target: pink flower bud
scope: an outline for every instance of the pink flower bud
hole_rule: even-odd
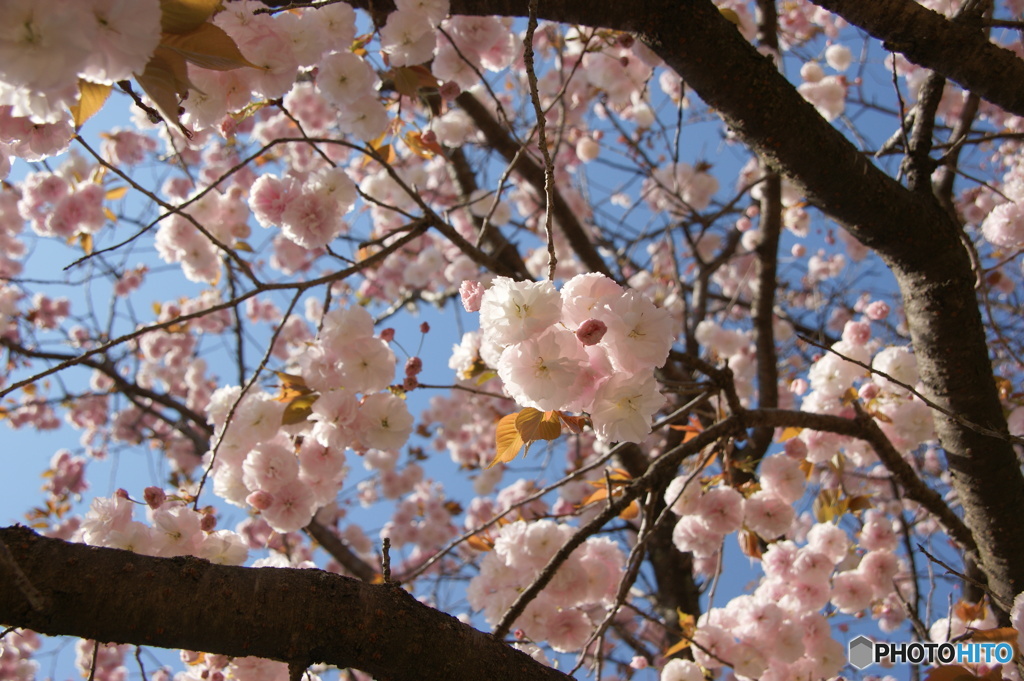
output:
[[[866,322],[856,322],[850,321],[845,324],[842,336],[842,340],[852,344],[861,346],[865,344],[870,340],[871,334],[870,324]]]
[[[418,375],[422,370],[422,360],[418,357],[411,357],[406,361],[405,368],[405,375],[408,377],[412,377]]]
[[[607,331],[607,327],[605,323],[596,319],[588,319],[580,325],[576,332],[576,336],[584,346],[591,346],[596,344],[601,341]]]
[[[879,385],[872,383],[867,383],[862,386],[858,392],[859,398],[864,401],[869,401],[877,396],[880,391]]]
[[[463,305],[467,312],[477,312],[480,310],[482,297],[484,293],[484,287],[479,281],[463,281],[460,285],[460,294]]]
[[[258,490],[249,494],[246,499],[247,503],[254,508],[261,511],[270,507],[273,503],[274,499],[272,494],[263,490]]]
[[[380,332],[380,339],[386,342],[390,342],[394,339],[395,333],[395,328],[386,328]]]
[[[883,320],[888,316],[890,309],[886,303],[882,301],[872,301],[865,309],[865,315],[870,319],[874,321],[879,321]]]
[[[217,520],[215,515],[211,513],[207,513],[202,515],[200,522],[200,529],[205,532],[210,532],[215,529]]]
[[[440,86],[439,91],[442,98],[447,101],[454,100],[461,92],[461,87],[455,81],[447,81]]]
[[[151,486],[144,489],[144,499],[147,505],[154,510],[160,507],[166,499],[166,494],[163,489],[155,486]]]
[[[420,329],[421,333],[425,334],[429,332],[430,330],[430,326],[428,322],[422,322],[420,326]]]
[[[797,438],[793,438],[786,441],[784,445],[785,454],[792,459],[800,460],[805,458],[807,453],[807,444],[802,440]]]

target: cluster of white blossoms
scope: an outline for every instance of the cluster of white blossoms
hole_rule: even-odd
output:
[[[627,291],[604,275],[590,273],[571,278],[559,292],[551,282],[517,282],[507,278],[497,277],[485,292],[479,285],[462,287],[468,310],[479,310],[482,336],[481,359],[496,369],[509,395],[519,404],[545,411],[584,412],[590,414],[595,432],[601,440],[641,442],[650,432],[652,416],[665,404],[654,376],[654,369],[664,364],[674,338],[672,317],[637,291]]]

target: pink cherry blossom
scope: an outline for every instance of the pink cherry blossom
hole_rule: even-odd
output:
[[[733,488],[725,486],[720,486],[706,492],[701,496],[697,511],[702,522],[713,532],[724,535],[739,530],[743,522],[745,501],[742,495]]]
[[[641,442],[650,432],[653,415],[664,405],[665,400],[652,376],[647,376],[641,380],[625,374],[616,374],[599,388],[594,398],[591,414],[595,431],[600,439],[611,442]]]
[[[537,336],[558,321],[561,313],[561,297],[550,282],[517,282],[504,277],[497,277],[481,298],[480,321],[485,339],[500,345],[507,345],[524,341]]]

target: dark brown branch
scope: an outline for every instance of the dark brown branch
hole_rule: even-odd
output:
[[[533,187],[540,202],[545,195],[545,170],[526,155],[519,153],[519,147],[480,101],[470,93],[464,92],[457,97],[456,102],[469,116],[484,135],[489,148],[496,150],[508,163],[513,164],[513,170],[521,176]],[[573,250],[590,271],[603,273],[611,277],[611,272],[572,209],[556,187],[552,192],[551,201],[552,212]]]
[[[520,280],[532,279],[516,247],[508,241],[498,229],[491,225],[484,233],[484,242],[490,246],[492,258],[504,268],[494,273]],[[462,148],[448,149],[449,161],[449,173],[460,194],[460,199],[464,202],[468,201],[478,188],[475,175]],[[479,230],[484,228],[483,219],[473,216]]]
[[[25,574],[47,601],[38,612],[13,584],[15,578],[8,567],[0,563],[0,622],[50,635],[72,635],[99,641],[185,649],[234,656],[257,656],[303,666],[320,662],[364,671],[381,680],[562,680],[570,678],[445,614],[423,605],[401,588],[390,585],[375,585],[317,570],[221,566],[196,558],[158,558],[42,537],[23,527],[0,528],[0,536]],[[99,588],[116,580],[118,589]]]
[[[1012,113],[1024,116],[1024,62],[1012,52],[989,41],[982,20],[953,21],[911,0],[811,0],[816,4],[835,13],[882,41],[886,48],[903,54],[909,61],[937,72],[990,102]]]
[[[758,405],[763,408],[774,408],[778,406],[778,370],[774,331],[774,309],[777,284],[778,249],[782,225],[782,178],[777,172],[762,162],[760,167],[764,175],[761,193],[758,237],[755,243],[755,264],[753,294],[751,306],[757,367]],[[778,17],[774,0],[757,0],[758,40],[775,54],[778,50]],[[764,456],[773,439],[772,428],[758,428],[753,431],[750,444],[737,454],[744,460],[756,464]],[[753,470],[743,467],[738,470]]]
[[[322,548],[355,577],[365,582],[372,583],[378,574],[374,568],[363,560],[350,549],[332,529],[325,526],[314,519],[303,529],[307,534],[319,543]]]

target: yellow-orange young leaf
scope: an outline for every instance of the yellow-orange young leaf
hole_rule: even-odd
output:
[[[982,600],[976,603],[964,600],[960,600],[953,606],[953,615],[965,622],[969,622],[973,620],[981,620],[985,618],[987,608],[986,601]]]
[[[726,8],[719,8],[719,12],[725,19],[739,27],[743,25],[738,14],[734,10]]]
[[[486,538],[478,535],[471,535],[466,542],[473,549],[478,551],[485,552],[493,550],[493,542]]]
[[[1013,383],[1008,379],[998,375],[995,379],[997,388],[1001,399],[1005,400],[1009,399],[1013,392]]]
[[[158,111],[168,123],[175,124],[187,136],[191,137],[191,132],[182,126],[179,119],[179,98],[186,95],[190,86],[185,59],[179,54],[166,48],[158,47],[142,74],[136,76],[136,80],[153,102]]]
[[[886,414],[882,412],[876,408],[868,408],[868,413],[877,420],[887,424],[891,424],[893,422],[891,418]]]
[[[598,501],[600,501],[608,498],[608,490],[606,486],[598,489],[588,495],[580,502],[579,507],[581,508]]]
[[[690,639],[684,638],[676,644],[670,647],[664,651],[663,655],[665,658],[669,658],[675,654],[684,650],[691,645]]]
[[[282,425],[294,425],[306,421],[312,412],[310,407],[316,402],[320,395],[314,391],[309,393],[297,396],[288,403],[282,415]]]
[[[222,0],[161,0],[161,28],[164,33],[186,33],[195,29],[200,25],[206,22],[219,8]]]
[[[825,489],[821,491],[815,499],[812,506],[812,510],[819,523],[824,523],[829,522],[841,515],[838,508],[838,491]]]
[[[430,159],[442,152],[441,148],[436,142],[430,143],[424,141],[422,134],[417,131],[409,131],[404,136],[404,140],[408,148],[414,153],[424,159]]]
[[[856,495],[846,499],[846,509],[849,511],[854,513],[872,508],[871,497],[864,495]]]
[[[274,398],[275,401],[289,403],[299,396],[306,395],[312,392],[301,376],[276,371],[274,372],[280,381],[278,394]]]
[[[224,30],[212,23],[204,23],[188,33],[174,34],[164,34],[161,45],[179,54],[187,61],[203,68],[219,71],[227,71],[244,67],[261,68],[245,59],[234,41]]]
[[[437,78],[425,67],[419,65],[408,67],[394,67],[390,73],[396,89],[399,93],[414,99],[418,94],[420,89],[438,87]]]
[[[1009,643],[1013,648],[1015,657],[1020,653],[1017,643],[1018,635],[1018,631],[1012,627],[1001,627],[984,630],[976,630],[971,632],[970,640],[974,642],[985,643]]]
[[[634,499],[622,512],[620,512],[618,517],[624,520],[629,520],[637,518],[640,513],[640,504]]]
[[[105,200],[118,200],[124,197],[127,193],[128,189],[127,185],[120,186],[109,189],[105,194]]]
[[[362,166],[364,167],[372,161],[379,159],[383,164],[390,164],[394,162],[396,156],[391,144],[383,144],[379,146],[371,143],[370,145],[376,153],[377,158],[370,154],[365,155],[362,162]]]
[[[588,422],[587,417],[583,416],[574,416],[561,412],[557,412],[559,418],[572,434],[577,434],[582,432],[583,428]]]
[[[747,556],[754,559],[760,560],[762,553],[758,537],[753,531],[746,529],[742,529],[738,535],[738,539],[742,553]]]
[[[803,428],[793,427],[786,427],[782,432],[777,440],[779,442],[784,442],[794,438],[801,434]]]
[[[76,130],[81,128],[84,123],[101,109],[109,96],[112,86],[108,84],[99,84],[79,79],[79,101],[70,108]]]
[[[552,411],[542,412],[531,407],[527,407],[520,411],[515,421],[515,426],[524,442],[528,443],[538,440],[555,440],[561,435],[561,425],[556,413]]]
[[[496,429],[496,455],[488,467],[492,467],[498,463],[505,463],[514,459],[525,444],[516,427],[517,412],[503,417],[498,421]]]
[[[688,442],[694,438],[698,434],[703,431],[703,427],[699,420],[691,414],[688,425],[672,425],[668,427],[674,430],[686,432],[683,439],[683,443]]]

